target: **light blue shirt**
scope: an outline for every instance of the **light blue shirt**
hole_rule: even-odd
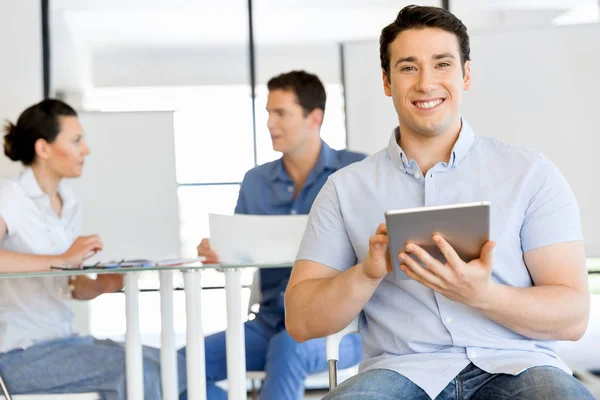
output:
[[[464,118],[463,125],[448,162],[440,162],[423,176],[415,161],[408,159],[398,144],[399,130],[394,131],[387,148],[332,175],[315,200],[297,259],[315,261],[343,272],[366,258],[369,239],[384,220],[385,210],[485,201],[491,202],[491,239],[496,241],[492,278],[495,282],[516,287],[531,287],[533,283],[523,259],[523,253],[540,247],[563,242],[582,240],[578,207],[573,193],[558,169],[541,154],[508,145],[490,138],[476,136]],[[394,280],[394,274],[387,274],[361,313],[360,332],[363,340],[364,358],[360,371],[383,368],[398,372],[420,386],[433,400],[470,362],[490,373],[518,374],[528,368],[543,365],[554,366],[571,373],[566,364],[558,358],[554,350],[555,343],[527,338],[493,321],[471,307],[453,301],[412,280]]]

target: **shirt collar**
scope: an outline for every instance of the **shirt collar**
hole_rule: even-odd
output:
[[[33,199],[37,199],[46,196],[39,185],[31,167],[26,167],[21,175],[21,185],[26,195]]]
[[[316,163],[311,172],[311,174],[321,174],[324,170],[329,169],[336,170],[340,168],[340,164],[334,150],[329,147],[325,141],[321,140],[321,150]],[[283,156],[274,162],[272,170],[270,174],[270,179],[272,182],[281,181],[292,181],[284,167],[283,160]]]
[[[21,176],[21,185],[26,195],[36,201],[45,198],[50,199],[41,188],[31,167],[26,167]],[[76,202],[75,197],[68,186],[61,180],[58,187],[58,192],[63,203],[63,214],[74,206]]]
[[[452,150],[448,166],[451,167],[456,167],[464,159],[471,147],[475,139],[475,135],[471,127],[464,117],[461,121],[462,123],[461,130],[458,138]],[[410,171],[412,167],[413,161],[408,159],[403,150],[398,143],[400,138],[400,131],[398,126],[393,131],[388,144],[388,154],[395,166],[403,171]]]

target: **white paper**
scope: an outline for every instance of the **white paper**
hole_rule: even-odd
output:
[[[206,257],[202,256],[203,257],[187,258],[177,258],[161,260],[155,263],[155,265],[160,267],[175,266],[186,265],[191,264],[200,263],[205,261]]]
[[[217,253],[220,264],[269,264],[292,263],[295,259],[303,236],[307,221],[308,215],[282,216],[267,216],[235,214],[229,215],[209,214],[210,236],[210,246]]]

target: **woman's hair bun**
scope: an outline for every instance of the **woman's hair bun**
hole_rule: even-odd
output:
[[[14,161],[21,161],[18,154],[16,142],[17,136],[16,132],[17,128],[13,123],[7,122],[4,128],[5,133],[4,138],[4,152],[7,157]]]

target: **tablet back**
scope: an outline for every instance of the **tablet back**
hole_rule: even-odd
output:
[[[436,259],[445,264],[446,260],[432,239],[433,233],[439,233],[446,239],[464,261],[468,262],[479,257],[481,249],[489,239],[490,225],[490,202],[479,202],[443,206],[412,208],[408,209],[387,211],[385,215],[388,232],[390,254],[394,273],[398,279],[410,279],[399,269],[398,253],[404,250],[407,241],[411,241],[420,246]]]

